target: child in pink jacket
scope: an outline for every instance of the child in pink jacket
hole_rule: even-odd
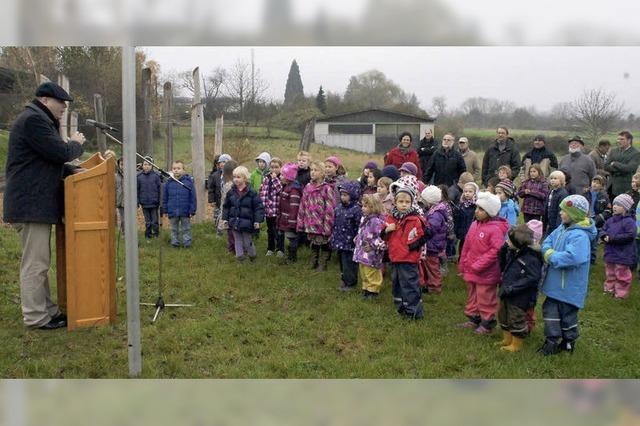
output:
[[[325,166],[322,162],[314,161],[310,167],[311,181],[305,186],[299,208],[297,222],[297,231],[306,233],[310,242],[312,251],[312,259],[311,268],[321,271],[326,270],[331,251],[329,243],[329,239],[332,233],[335,216],[336,199],[333,187],[325,181]]]
[[[498,258],[498,253],[504,243],[509,226],[506,220],[498,216],[501,206],[501,202],[498,196],[485,192],[479,192],[477,199],[475,216],[476,220],[472,223],[466,236],[465,241],[459,263],[459,271],[462,275],[467,287],[467,300],[464,313],[470,319],[461,325],[464,328],[474,328],[477,334],[488,334],[492,332],[496,324],[495,318],[498,309],[497,288],[501,280],[501,273]]]

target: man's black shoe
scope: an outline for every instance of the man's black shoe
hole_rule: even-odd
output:
[[[38,328],[42,330],[53,330],[66,327],[67,326],[67,322],[66,320],[62,320],[54,322],[52,319],[50,322]]]
[[[61,312],[60,312],[51,318],[51,322],[67,321],[67,317],[65,313]]]

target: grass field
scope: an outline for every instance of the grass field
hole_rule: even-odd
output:
[[[592,273],[586,309],[580,313],[581,336],[575,354],[544,358],[535,352],[543,340],[541,323],[526,341],[524,350],[516,354],[501,353],[494,344],[500,336],[479,336],[455,326],[464,320],[465,286],[451,266],[441,296],[425,296],[425,321],[405,322],[394,311],[387,277],[378,301],[364,302],[358,293],[338,293],[339,273],[335,257],[326,273],[308,271],[309,250],[302,248],[297,266],[279,266],[274,258],[264,257],[266,241],[265,232],[257,243],[259,256],[255,264],[238,265],[226,250],[224,240],[215,237],[210,223],[193,226],[194,246],[191,250],[169,248],[165,229],[162,238],[149,244],[140,241],[140,288],[142,301],[154,302],[157,296],[159,244],[164,244],[163,282],[166,302],[196,304],[193,308],[167,309],[155,325],[150,324],[153,308],[142,308],[143,377],[176,378],[553,378],[582,377],[633,378],[640,376],[640,362],[636,353],[640,324],[636,319],[640,306],[640,290],[635,279],[629,300],[617,301],[602,294],[603,267],[601,256]],[[20,249],[16,233],[6,226],[0,228],[0,318],[4,319],[0,334],[0,378],[118,378],[127,376],[127,347],[125,282],[117,282],[118,320],[114,326],[68,332],[29,330],[22,327],[18,284]],[[335,152],[342,157],[353,178],[370,156],[313,145],[312,154],[321,158]],[[264,149],[288,159],[298,150],[296,139],[255,140],[256,153]],[[123,240],[119,240],[118,275],[123,276]],[[189,153],[185,138],[177,138],[176,152]]]

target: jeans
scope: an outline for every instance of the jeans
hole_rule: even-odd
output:
[[[180,246],[179,237],[180,228],[182,228],[183,243],[185,247],[190,247],[192,242],[190,222],[190,217],[170,217],[171,229],[171,245],[176,246]]]
[[[145,221],[145,237],[148,238],[157,237],[159,234],[158,209],[158,208],[155,207],[151,208],[142,208]]]

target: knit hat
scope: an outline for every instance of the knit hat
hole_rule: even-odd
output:
[[[229,154],[221,154],[218,159],[218,163],[225,163],[233,159],[232,158]]]
[[[296,180],[297,176],[298,167],[296,164],[292,163],[286,163],[281,170],[282,175],[286,180],[291,182]]]
[[[540,134],[539,134],[535,136],[533,140],[536,141],[544,141],[542,142],[546,141],[545,136],[546,135]]]
[[[533,231],[525,224],[519,224],[508,231],[508,237],[511,242],[516,248],[520,249],[533,243]]]
[[[426,204],[430,205],[434,205],[441,201],[442,197],[442,192],[438,186],[434,185],[428,185],[421,193],[421,197]]]
[[[415,164],[410,162],[406,162],[404,163],[403,163],[399,170],[399,171],[403,171],[410,174],[414,176],[417,176],[417,168]]]
[[[507,197],[511,197],[514,193],[515,189],[513,184],[510,180],[506,179],[502,180],[497,184],[495,188],[499,188],[503,190],[507,196]]]
[[[540,220],[533,219],[529,221],[526,224],[533,233],[533,239],[534,243],[539,244],[542,237],[543,232],[543,224]]]
[[[378,169],[378,165],[373,161],[369,161],[365,164],[364,168],[371,170],[374,169]]]
[[[479,186],[474,182],[468,182],[463,185],[463,189],[467,186],[472,186],[474,189],[475,194],[478,194],[479,190]]]
[[[566,212],[569,216],[573,222],[579,222],[583,220],[587,217],[589,209],[589,204],[586,198],[580,195],[570,195],[564,198],[560,204],[560,209]]]
[[[500,210],[501,206],[501,202],[498,196],[485,191],[478,192],[476,205],[480,207],[491,217],[497,216]]]
[[[387,177],[394,181],[399,180],[400,176],[398,169],[393,165],[386,165],[382,170],[382,175],[383,177]]]
[[[626,194],[621,194],[617,196],[616,196],[613,201],[613,205],[618,205],[624,208],[626,212],[630,211],[632,209],[633,205],[633,199],[630,195]]]
[[[416,197],[416,193],[414,189],[408,186],[398,185],[396,185],[394,189],[394,199],[396,198],[398,194],[402,193],[406,193],[410,196],[412,203],[412,205]]]
[[[342,161],[336,156],[330,156],[325,159],[325,162],[329,162],[333,163],[336,167],[340,167],[342,165]]]

